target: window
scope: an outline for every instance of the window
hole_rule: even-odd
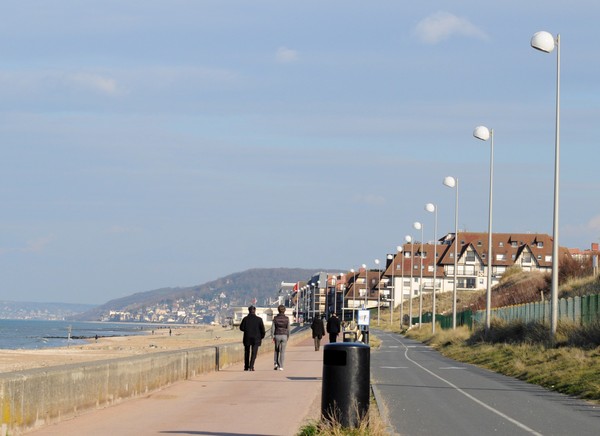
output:
[[[543,248],[544,246],[543,241],[538,241],[537,243],[537,247],[539,248]]]
[[[503,242],[499,242],[499,247],[504,247],[504,243]]]
[[[468,251],[466,254],[466,261],[469,262],[474,262],[475,260],[475,253],[472,251]]]
[[[474,278],[459,278],[458,280],[457,287],[459,288],[468,289],[472,289],[476,288],[476,279]]]
[[[496,260],[501,261],[505,261],[506,259],[506,254],[496,254]]]
[[[480,241],[478,241],[477,244],[477,246],[482,246],[482,242]]]
[[[516,241],[512,241],[511,243],[511,247],[515,248],[518,247],[518,243]]]
[[[523,256],[523,263],[531,263],[532,259],[531,254],[529,253],[524,253]]]
[[[550,255],[546,255],[545,257],[545,261],[550,262],[552,261],[552,256]]]

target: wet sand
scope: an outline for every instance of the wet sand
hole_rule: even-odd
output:
[[[173,326],[171,336],[168,328],[158,328],[154,330],[154,334],[100,338],[96,341],[93,340],[86,344],[71,345],[70,347],[51,348],[36,350],[0,350],[0,373],[19,371],[35,368],[40,368],[107,359],[172,350],[183,349],[234,342],[241,342],[242,334],[238,329],[234,330],[217,326],[205,326],[183,327]]]

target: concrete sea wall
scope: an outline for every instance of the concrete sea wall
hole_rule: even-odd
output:
[[[218,370],[244,361],[244,348],[241,343],[219,345],[152,353],[129,357],[0,374],[0,390],[1,436],[22,434],[28,430],[71,418],[85,411],[106,407],[158,390],[178,381],[190,379],[200,374]],[[290,345],[311,336],[309,329],[290,336]],[[273,342],[266,338],[259,350],[260,354],[273,352]]]

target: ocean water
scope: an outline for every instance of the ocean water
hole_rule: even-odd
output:
[[[106,337],[145,334],[150,331],[161,327],[155,325],[123,323],[87,322],[52,321],[34,320],[6,320],[0,319],[0,349],[36,349],[67,346],[85,343],[96,336],[101,337]]]

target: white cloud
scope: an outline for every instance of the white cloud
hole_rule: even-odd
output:
[[[599,232],[600,234],[600,215],[594,217],[587,223],[587,227],[590,231]]]
[[[298,52],[295,50],[290,49],[285,47],[280,47],[277,51],[276,58],[278,62],[283,63],[290,63],[294,62],[298,60]]]
[[[42,237],[35,240],[28,241],[25,247],[18,250],[25,253],[38,253],[43,251],[49,244],[55,240],[54,236],[45,236],[47,237]]]
[[[107,76],[94,73],[84,72],[68,72],[53,70],[47,70],[33,71],[22,70],[16,71],[0,73],[0,85],[5,93],[11,90],[14,92],[21,93],[25,92],[37,95],[41,93],[55,90],[66,91],[75,89],[91,91],[106,95],[115,95],[119,92],[119,88],[117,80]]]
[[[117,81],[114,79],[91,73],[76,73],[67,75],[67,80],[79,86],[93,90],[104,94],[115,95],[118,91]]]
[[[423,42],[429,44],[436,44],[453,36],[458,35],[487,40],[489,36],[466,18],[462,18],[448,12],[440,11],[427,17],[419,22],[415,29],[416,36]]]

